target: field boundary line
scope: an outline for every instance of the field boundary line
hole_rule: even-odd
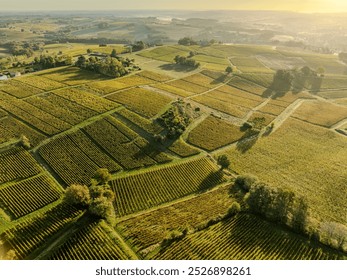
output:
[[[94,123],[94,122],[112,114],[116,112],[125,108],[122,104],[121,106],[118,107],[109,111],[99,114],[87,119],[80,123],[76,125],[71,127],[70,129],[66,130],[47,138],[48,139],[43,140],[40,144],[34,147],[34,148],[30,150],[35,153],[38,149],[52,141],[62,136],[67,135],[87,126],[90,124]]]

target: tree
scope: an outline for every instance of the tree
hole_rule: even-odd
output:
[[[92,53],[94,51],[92,49],[88,48],[87,51],[88,54]]]
[[[218,163],[221,167],[221,169],[224,169],[229,167],[231,162],[230,161],[226,155],[219,155],[217,161]]]
[[[117,56],[117,53],[116,49],[113,49],[110,56],[114,58],[118,57]]]
[[[139,51],[144,49],[148,46],[142,41],[136,41],[138,42],[134,42],[136,43],[132,45],[132,51]]]
[[[112,204],[107,198],[103,197],[99,197],[99,198],[94,199],[90,205],[89,210],[92,214],[101,218],[106,218],[113,215],[114,213],[114,209]]]
[[[251,189],[252,185],[254,185],[258,180],[259,179],[255,176],[250,174],[243,174],[245,175],[240,175],[236,178],[235,183],[235,185],[243,189],[247,192]]]
[[[89,210],[90,213],[95,216],[106,220],[108,223],[113,224],[115,223],[115,210],[112,202],[106,197],[100,197],[95,199],[94,199],[90,205]]]
[[[64,199],[68,204],[71,204],[85,207],[89,205],[91,200],[89,190],[87,186],[83,185],[76,184],[72,184],[71,186],[66,189]]]
[[[227,66],[229,67],[226,67],[225,72],[227,72],[229,74],[233,72],[233,70],[231,66]]]
[[[97,170],[92,178],[96,180],[98,184],[106,184],[111,178],[112,177],[107,168],[101,168]]]

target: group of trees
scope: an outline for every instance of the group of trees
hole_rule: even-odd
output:
[[[176,55],[174,59],[174,60],[176,64],[185,66],[193,68],[198,68],[200,65],[201,64],[194,59],[190,58],[184,56]]]
[[[180,39],[179,38],[178,43],[179,45],[183,45],[187,46],[194,45],[198,45],[198,42],[194,40],[190,37],[185,37]]]
[[[123,76],[127,74],[128,74],[128,72],[125,67],[130,66],[132,62],[130,61],[126,61],[126,60],[123,62],[116,58],[110,57],[108,57],[100,59],[96,57],[89,57],[88,60],[85,56],[81,55],[76,62],[75,65],[80,68],[102,74],[106,76],[112,77],[114,78]]]
[[[285,225],[300,233],[302,233],[336,249],[347,252],[347,226],[336,222],[319,222],[312,217],[310,211],[306,198],[297,194],[293,191],[280,188],[273,187],[259,181],[258,178],[250,174],[239,175],[236,179],[234,186],[240,188],[245,195],[244,198],[250,211],[261,215],[267,219],[280,224]]]
[[[23,42],[11,42],[7,44],[6,45],[6,46],[9,50],[10,53],[15,56],[22,55],[26,55],[24,56],[31,57],[34,53],[35,51],[42,50],[43,44],[43,43]]]
[[[280,188],[270,187],[270,186],[258,181],[254,178],[247,176],[248,177],[241,178],[237,180],[238,184],[242,186],[245,190],[249,190],[246,201],[251,211],[260,214],[270,220],[291,227],[292,229],[302,233],[308,234],[310,230],[310,225],[308,222],[310,218],[309,210],[306,199],[292,191]]]
[[[173,139],[178,137],[184,132],[186,128],[192,120],[191,111],[191,105],[184,102],[184,101],[180,99],[175,102],[173,102],[169,109],[165,112],[157,119],[160,124],[166,128],[167,132],[166,137]]]
[[[91,180],[89,187],[84,185],[74,184],[68,187],[66,190],[64,198],[65,202],[83,208],[87,208],[89,213],[94,216],[105,219],[113,225],[115,217],[115,210],[113,204],[115,196],[108,183],[111,178],[111,176],[107,169],[102,168],[98,169]]]
[[[32,64],[34,69],[37,70],[52,68],[71,65],[73,64],[73,60],[71,56],[67,55],[40,55],[40,57],[35,57],[33,62]]]
[[[197,41],[190,37],[184,37],[178,40],[178,42],[179,45],[189,46],[194,45],[199,45],[203,47],[212,45],[216,43],[217,43],[214,39],[208,40],[203,40]]]
[[[305,88],[309,89],[313,92],[319,91],[322,82],[322,78],[324,75],[324,69],[321,67],[316,70],[317,71],[313,70],[307,66],[305,66],[299,69],[287,70],[281,69],[276,71],[274,75],[272,84],[271,84],[270,88],[278,93],[284,93],[290,91],[288,90],[293,90],[293,92],[300,92]]]
[[[148,45],[142,41],[137,41],[131,45],[132,52],[133,50],[134,52],[142,50],[148,47]]]

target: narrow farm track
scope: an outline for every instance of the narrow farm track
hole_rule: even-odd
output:
[[[275,132],[276,130],[282,126],[282,125],[303,103],[308,101],[309,100],[302,99],[298,99],[292,103],[279,115],[278,115],[272,123],[275,123],[274,128],[273,128],[271,133]]]
[[[278,116],[271,122],[275,124],[275,125],[271,132],[272,133],[282,126],[282,125],[296,110],[298,108],[305,102],[309,102],[309,100],[305,99],[298,99],[292,103]],[[224,152],[230,149],[231,148],[235,147],[240,143],[246,142],[254,139],[259,138],[267,131],[263,129],[259,134],[260,135],[252,136],[240,140],[231,144],[226,145],[211,152],[210,154],[212,155],[216,155]],[[270,99],[268,99],[268,100],[259,105],[260,107],[265,106]]]
[[[271,99],[272,98],[267,98],[266,100],[257,106],[252,109],[247,114],[243,119],[244,122],[247,122],[250,117],[251,117],[253,113],[259,110],[263,107],[268,104],[268,103]]]
[[[219,88],[228,84],[233,78],[234,77],[232,77],[227,80],[227,81],[222,83],[215,87],[204,92],[192,95],[185,98],[184,100],[190,100],[191,98],[203,95],[218,89]]]
[[[347,118],[342,120],[330,127],[331,130],[333,130],[337,129],[345,124],[347,124]]]

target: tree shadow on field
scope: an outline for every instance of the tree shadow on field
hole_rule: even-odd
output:
[[[146,145],[142,145],[138,146],[140,150],[136,153],[134,155],[135,158],[138,159],[142,159],[148,156],[152,158],[156,157],[161,151],[156,147],[152,144],[148,142]]]
[[[197,68],[191,67],[189,67],[175,64],[171,63],[167,63],[169,64],[164,64],[158,67],[161,69],[167,71],[186,72],[190,72],[196,69]]]
[[[247,130],[243,137],[238,141],[236,145],[236,149],[242,153],[245,153],[254,146],[259,138],[260,131],[251,129]]]
[[[273,92],[274,91],[270,88],[267,88],[262,94],[261,96],[264,98],[268,98],[268,97],[272,96]]]
[[[224,175],[224,173],[222,169],[219,169],[219,170],[212,172],[202,181],[198,188],[198,193],[202,193],[205,192],[214,187],[221,182],[222,182]]]
[[[210,84],[213,85],[219,84],[223,83],[227,81],[228,75],[224,74],[223,74],[219,77],[214,79]]]

